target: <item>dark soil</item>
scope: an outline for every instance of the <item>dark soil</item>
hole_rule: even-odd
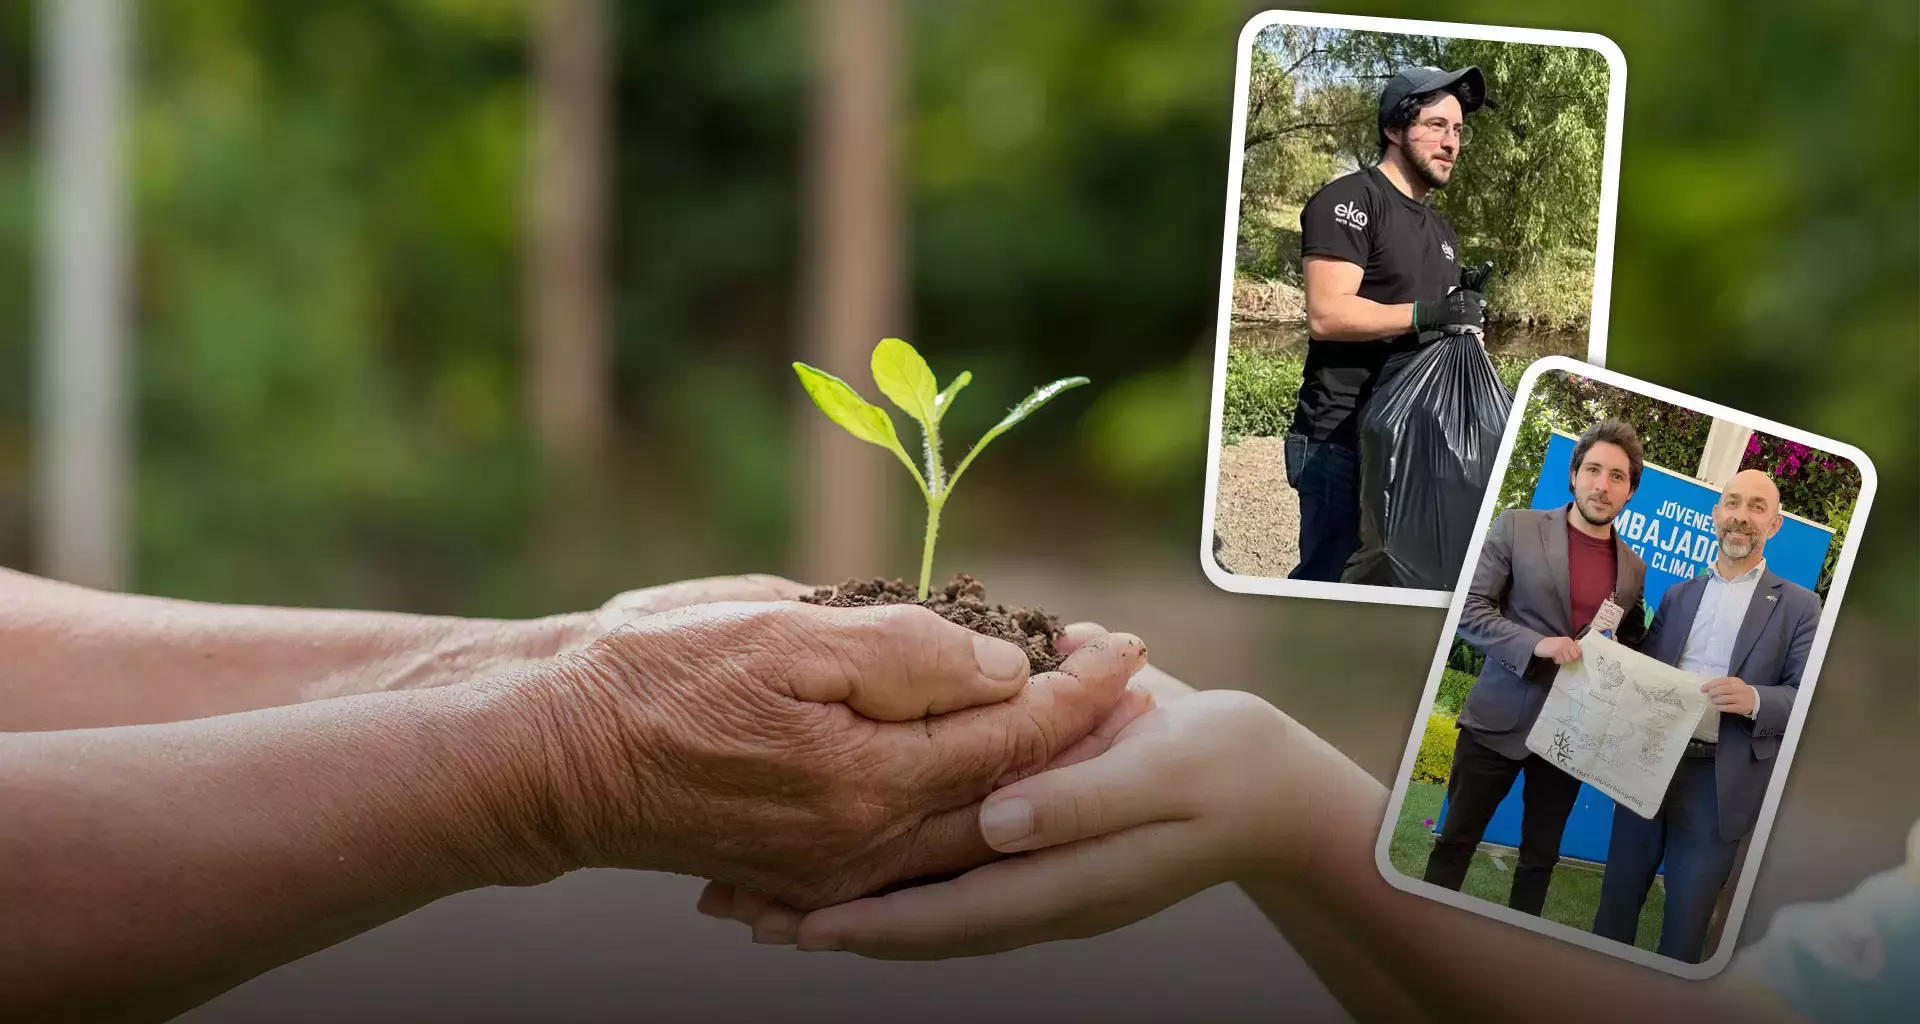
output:
[[[832,607],[847,607],[913,603],[922,604],[951,621],[985,635],[1011,641],[1026,649],[1033,674],[1055,670],[1065,659],[1054,643],[1063,631],[1057,618],[1039,609],[987,604],[984,586],[970,574],[957,574],[943,586],[932,589],[927,601],[917,601],[917,587],[898,579],[888,580],[876,577],[864,580],[849,579],[837,586],[822,587],[799,599],[805,602]]]

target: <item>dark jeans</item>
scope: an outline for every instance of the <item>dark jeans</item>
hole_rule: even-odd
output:
[[[1359,454],[1357,449],[1312,439],[1300,434],[1289,434],[1283,444],[1288,482],[1298,495],[1300,511],[1300,562],[1289,575],[1291,579],[1338,582],[1346,562],[1359,546]]]
[[[1695,964],[1702,958],[1715,906],[1736,858],[1740,840],[1725,841],[1720,834],[1713,758],[1689,756],[1681,760],[1659,811],[1651,821],[1618,806],[1614,817],[1600,902],[1593,929],[1596,935],[1631,944],[1634,940],[1641,911],[1659,865],[1665,860],[1666,901],[1658,954]]]
[[[1522,829],[1518,861],[1509,897],[1509,907],[1527,914],[1541,915],[1567,820],[1579,793],[1580,781],[1533,753],[1524,760],[1513,760],[1477,742],[1464,728],[1458,735],[1448,786],[1448,805],[1423,880],[1458,891],[1491,817],[1524,768]]]

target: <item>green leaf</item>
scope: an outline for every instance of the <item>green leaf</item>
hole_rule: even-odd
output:
[[[935,405],[935,412],[936,418],[944,416],[958,392],[971,382],[971,371],[963,371],[947,387],[936,396]]]
[[[879,342],[871,355],[871,367],[875,383],[886,397],[924,426],[931,426],[938,421],[938,391],[935,376],[924,360],[911,345],[898,338],[887,338]]]
[[[982,437],[956,468],[947,483],[946,490],[950,491],[975,457],[994,439],[1029,416],[1049,401],[1063,392],[1090,382],[1088,378],[1081,376],[1059,379],[1038,389],[1020,403]]]
[[[928,487],[919,470],[900,444],[893,422],[884,409],[867,402],[850,386],[838,377],[801,362],[795,362],[793,366],[803,386],[811,399],[831,420],[859,439],[882,447],[894,453],[911,472],[924,494]]]

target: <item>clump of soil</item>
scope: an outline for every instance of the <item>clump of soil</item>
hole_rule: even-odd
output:
[[[832,607],[852,607],[888,604],[921,604],[951,621],[985,635],[1013,642],[1026,650],[1033,674],[1052,671],[1065,660],[1054,643],[1063,632],[1058,619],[1040,609],[987,604],[984,586],[974,577],[965,573],[953,576],[944,586],[931,589],[928,600],[917,601],[917,588],[899,579],[849,579],[836,586],[820,587],[800,598],[803,602]]]

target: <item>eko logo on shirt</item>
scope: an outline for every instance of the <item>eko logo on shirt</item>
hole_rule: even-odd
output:
[[[1344,202],[1337,205],[1334,210],[1334,215],[1337,222],[1346,226],[1357,230],[1365,227],[1368,221],[1367,214],[1350,202]]]
[[[1454,260],[1455,253],[1450,243],[1446,242],[1442,242],[1440,247],[1444,257],[1450,261]]]

